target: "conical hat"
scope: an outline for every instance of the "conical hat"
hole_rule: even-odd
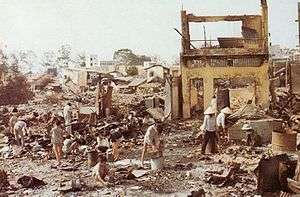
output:
[[[247,123],[243,125],[242,130],[252,130],[253,129],[250,124]]]
[[[225,114],[232,114],[233,113],[231,109],[228,107],[226,107],[222,109],[221,112]]]

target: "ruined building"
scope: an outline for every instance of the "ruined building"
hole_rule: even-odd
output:
[[[203,92],[203,105],[205,109],[208,106],[215,93],[216,87],[215,81],[219,79],[223,79],[244,78],[253,80],[253,87],[255,94],[254,99],[256,103],[264,107],[268,107],[269,103],[269,87],[268,68],[269,64],[268,43],[268,8],[266,0],[261,0],[261,15],[239,15],[217,16],[196,16],[185,11],[181,11],[182,32],[182,50],[180,56],[182,80],[182,103],[183,117],[187,118],[191,117],[191,112],[193,107],[197,101],[193,88],[195,80],[200,80]],[[207,40],[190,40],[190,23],[206,23],[225,22],[227,23],[241,21],[241,25],[242,37],[222,37],[217,39],[218,45],[212,46]],[[197,41],[202,41],[205,43],[199,47],[195,47],[193,43]]]

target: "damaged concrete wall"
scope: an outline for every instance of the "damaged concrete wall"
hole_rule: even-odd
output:
[[[261,15],[219,16],[196,16],[192,14],[187,14],[186,11],[181,11],[182,31],[182,51],[180,57],[182,78],[183,112],[183,117],[187,118],[191,117],[191,110],[195,103],[193,92],[191,85],[191,80],[199,78],[203,79],[204,93],[204,108],[208,107],[210,101],[214,94],[214,79],[227,79],[239,77],[248,78],[254,78],[256,93],[255,97],[258,104],[266,108],[269,106],[269,83],[268,70],[269,66],[268,53],[268,8],[266,2],[262,0],[261,9],[262,7]],[[220,21],[242,21],[243,38],[240,40],[244,43],[242,47],[238,46],[234,47],[234,40],[232,41],[230,37],[227,38],[232,46],[231,48],[213,47],[207,47],[197,48],[191,43],[190,38],[189,23],[216,22]],[[240,41],[236,43],[240,44]]]
[[[255,88],[252,86],[248,86],[248,87],[233,89],[229,89],[230,105],[231,108],[234,109],[238,109],[242,106],[246,104],[248,100],[254,100],[252,101],[256,102],[254,95],[255,95]]]
[[[197,78],[202,78],[204,83],[204,109],[209,105],[210,101],[213,96],[215,91],[213,86],[214,82],[214,79],[221,78],[232,78],[241,76],[246,77],[254,77],[256,81],[256,90],[257,103],[262,105],[264,107],[269,107],[269,87],[268,68],[269,64],[266,61],[262,66],[257,68],[255,67],[225,67],[227,68],[221,67],[216,67],[212,68],[210,67],[198,68],[190,69],[182,66],[182,80],[183,86],[182,90],[183,94],[183,117],[187,118],[190,117],[191,99],[191,93],[190,80]]]

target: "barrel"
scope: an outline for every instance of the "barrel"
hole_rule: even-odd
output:
[[[272,150],[275,151],[296,151],[297,145],[297,133],[286,133],[274,132],[273,130],[272,135]]]
[[[90,167],[94,167],[98,162],[98,152],[96,151],[89,151],[88,154],[88,166]]]

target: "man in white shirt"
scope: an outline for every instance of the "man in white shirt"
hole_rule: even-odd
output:
[[[16,108],[14,108],[12,112],[11,119],[10,117],[9,124],[9,130],[13,135],[14,133],[14,126],[18,119],[18,115],[17,112],[18,112]]]
[[[206,111],[204,113],[205,116],[204,117],[203,128],[205,133],[202,145],[202,151],[201,149],[202,154],[205,154],[206,147],[209,142],[212,144],[212,148],[211,152],[214,153],[216,152],[216,143],[217,139],[216,122],[215,114],[216,112],[212,107],[208,107]]]
[[[226,108],[223,108],[217,117],[216,121],[218,129],[218,131],[221,137],[222,136],[227,136],[226,132],[227,128],[226,121],[228,120],[226,120],[231,113],[232,115],[232,110],[228,107],[224,107]]]
[[[71,103],[68,103],[64,108],[63,114],[64,116],[66,128],[66,130],[69,134],[71,131],[71,125],[70,125],[72,121],[72,110]]]
[[[151,121],[149,121],[148,124],[149,126],[144,137],[144,144],[141,159],[142,167],[144,163],[144,157],[147,151],[148,146],[152,146],[152,149],[158,151],[159,149],[160,141],[159,137],[159,133],[155,124],[155,121],[153,120]]]
[[[15,139],[19,147],[21,145],[22,147],[23,149],[24,145],[24,133],[28,132],[27,131],[27,126],[26,122],[22,120],[18,120],[15,124],[14,127],[14,131]],[[21,139],[21,144],[20,143],[20,137]]]

